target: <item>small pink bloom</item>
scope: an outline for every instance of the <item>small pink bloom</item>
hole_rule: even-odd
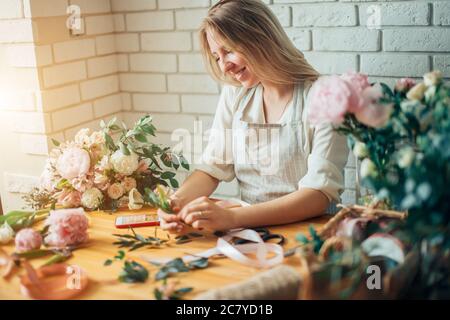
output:
[[[60,175],[64,178],[71,180],[78,177],[82,177],[84,175],[89,171],[90,167],[90,157],[89,153],[85,150],[80,148],[74,147],[66,148],[58,159],[56,167]]]
[[[133,189],[136,188],[137,184],[136,180],[134,178],[130,177],[125,177],[122,182],[122,185],[124,189],[124,193],[125,192],[129,193],[128,192]]]
[[[16,252],[21,253],[19,252],[24,252],[40,248],[42,244],[42,237],[40,233],[30,228],[25,228],[27,229],[23,229],[18,232],[15,238],[15,242]]]
[[[140,160],[137,170],[137,172],[142,173],[148,171],[149,167],[146,161],[144,160]]]
[[[396,91],[401,92],[406,92],[410,90],[411,88],[415,86],[416,82],[414,79],[408,78],[403,78],[399,80],[396,83],[395,87]]]
[[[357,97],[358,102],[350,105],[349,112],[356,112],[362,108],[363,106],[364,100],[363,102],[362,94],[365,89],[370,86],[367,75],[360,73],[350,72],[348,72],[341,75],[341,79],[342,79],[348,82],[352,87]]]
[[[65,207],[79,207],[81,204],[81,194],[79,191],[73,190],[63,190],[58,196],[57,200],[59,204],[60,204]]]
[[[358,121],[370,127],[379,128],[385,126],[390,117],[392,110],[392,105],[386,105],[378,104],[378,100],[383,96],[382,87],[378,84],[371,87],[365,89],[363,93],[364,102],[364,106],[362,109],[355,113],[355,117],[356,117]]]
[[[310,91],[308,98],[309,109],[308,116],[312,124],[330,123],[339,124],[343,121],[346,113],[355,108],[354,106],[359,104],[359,101],[353,87],[348,84],[349,83],[338,76],[325,76],[318,79],[313,85]]]
[[[49,216],[46,221],[46,225],[49,226],[48,232],[49,232],[45,239],[46,244],[54,247],[63,248],[72,245],[76,245],[85,242],[88,238],[87,230],[88,228],[88,220],[84,213],[84,209],[81,208],[77,209],[66,209],[51,211]]]

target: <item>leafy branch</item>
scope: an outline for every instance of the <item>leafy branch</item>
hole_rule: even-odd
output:
[[[130,228],[133,234],[132,235],[128,234],[112,234],[120,239],[112,244],[117,245],[121,248],[129,248],[129,251],[133,251],[146,246],[153,248],[160,247],[164,244],[170,241],[165,239],[164,240],[154,236],[145,237],[136,233],[133,228]]]
[[[134,153],[143,159],[146,159],[149,163],[149,167],[152,173],[151,185],[160,184],[168,186],[167,180],[174,189],[179,186],[178,182],[175,178],[175,173],[163,170],[163,165],[168,168],[172,168],[178,170],[180,166],[186,170],[189,170],[189,163],[181,154],[177,154],[171,151],[170,147],[163,147],[157,144],[152,143],[151,139],[155,137],[156,129],[152,122],[152,117],[148,115],[141,118],[137,121],[132,129],[128,129],[124,123],[120,126],[116,124],[115,118],[106,124],[103,120],[100,125],[102,129],[107,147],[110,151],[114,152],[120,149],[125,156]],[[119,136],[117,144],[114,141],[112,136]]]
[[[184,272],[188,272],[194,269],[202,269],[207,268],[209,263],[207,258],[202,257],[193,261],[186,263],[180,258],[176,258],[164,264],[154,262],[150,262],[155,266],[159,267],[159,269],[155,276],[155,280],[162,280],[167,278],[174,274]]]
[[[191,287],[186,287],[178,289],[176,289],[176,286],[177,282],[167,283],[167,279],[164,279],[163,285],[154,289],[154,295],[157,300],[180,300],[183,295],[192,291],[194,289]]]
[[[148,270],[143,266],[135,261],[129,260],[125,260],[125,253],[123,250],[119,250],[116,256],[112,259],[108,259],[104,262],[104,266],[109,266],[115,261],[124,261],[122,269],[118,277],[118,281],[126,283],[141,283],[145,282],[148,278],[149,274]]]
[[[168,197],[168,191],[165,190],[163,186],[159,185],[157,185],[156,190],[156,192],[152,191],[149,187],[145,189],[144,200],[147,204],[148,203],[154,207],[162,210],[167,213],[173,214],[174,213],[171,206],[170,201]]]

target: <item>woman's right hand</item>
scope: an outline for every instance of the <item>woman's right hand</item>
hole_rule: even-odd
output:
[[[173,234],[177,234],[184,233],[186,226],[181,220],[181,218],[178,214],[182,207],[182,200],[174,195],[170,197],[170,201],[171,207],[174,213],[172,214],[167,213],[160,209],[158,209],[157,213],[160,219],[160,225],[161,229]]]

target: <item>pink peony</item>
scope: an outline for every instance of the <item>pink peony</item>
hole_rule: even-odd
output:
[[[350,105],[348,111],[353,113],[356,112],[362,108],[364,103],[363,99],[362,94],[365,89],[370,86],[368,80],[368,76],[364,74],[352,72],[349,72],[342,74],[340,78],[346,81],[350,85],[352,86],[357,97],[358,102]]]
[[[382,87],[378,84],[372,87],[366,88],[363,93],[364,103],[364,107],[359,111],[355,113],[355,116],[359,122],[371,127],[378,128],[385,126],[390,117],[392,110],[392,105],[384,105],[378,104],[378,100],[383,96]]]
[[[81,194],[79,191],[73,190],[64,190],[58,194],[58,198],[57,199],[58,203],[65,207],[79,207],[81,204]]]
[[[338,76],[325,76],[318,79],[313,85],[310,91],[308,98],[309,109],[308,116],[312,124],[328,123],[331,122],[337,124],[342,123],[345,115],[349,110],[353,110],[359,106],[359,100],[352,86]]]
[[[19,252],[24,252],[40,248],[42,244],[42,237],[40,233],[30,228],[26,228],[19,231],[16,236],[15,239],[16,252],[21,253]]]
[[[415,86],[416,82],[414,79],[408,78],[402,78],[396,82],[395,89],[396,91],[401,92],[406,92],[410,90],[411,88]]]
[[[84,213],[84,209],[80,208],[78,209],[66,209],[51,211],[49,216],[47,219],[45,224],[49,226],[48,233],[45,239],[46,244],[50,246],[61,248],[82,243],[88,239],[87,228],[88,230],[88,220]]]
[[[58,159],[57,162],[56,167],[60,175],[64,178],[71,180],[75,178],[80,177],[84,175],[89,171],[90,167],[90,155],[86,150],[75,147],[72,147],[65,149]]]

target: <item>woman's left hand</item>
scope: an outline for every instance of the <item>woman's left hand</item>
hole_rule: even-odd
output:
[[[218,231],[227,230],[235,228],[235,214],[232,210],[225,208],[206,197],[201,197],[192,201],[182,208],[179,214],[182,220],[196,229],[200,230],[205,229],[213,231]]]

